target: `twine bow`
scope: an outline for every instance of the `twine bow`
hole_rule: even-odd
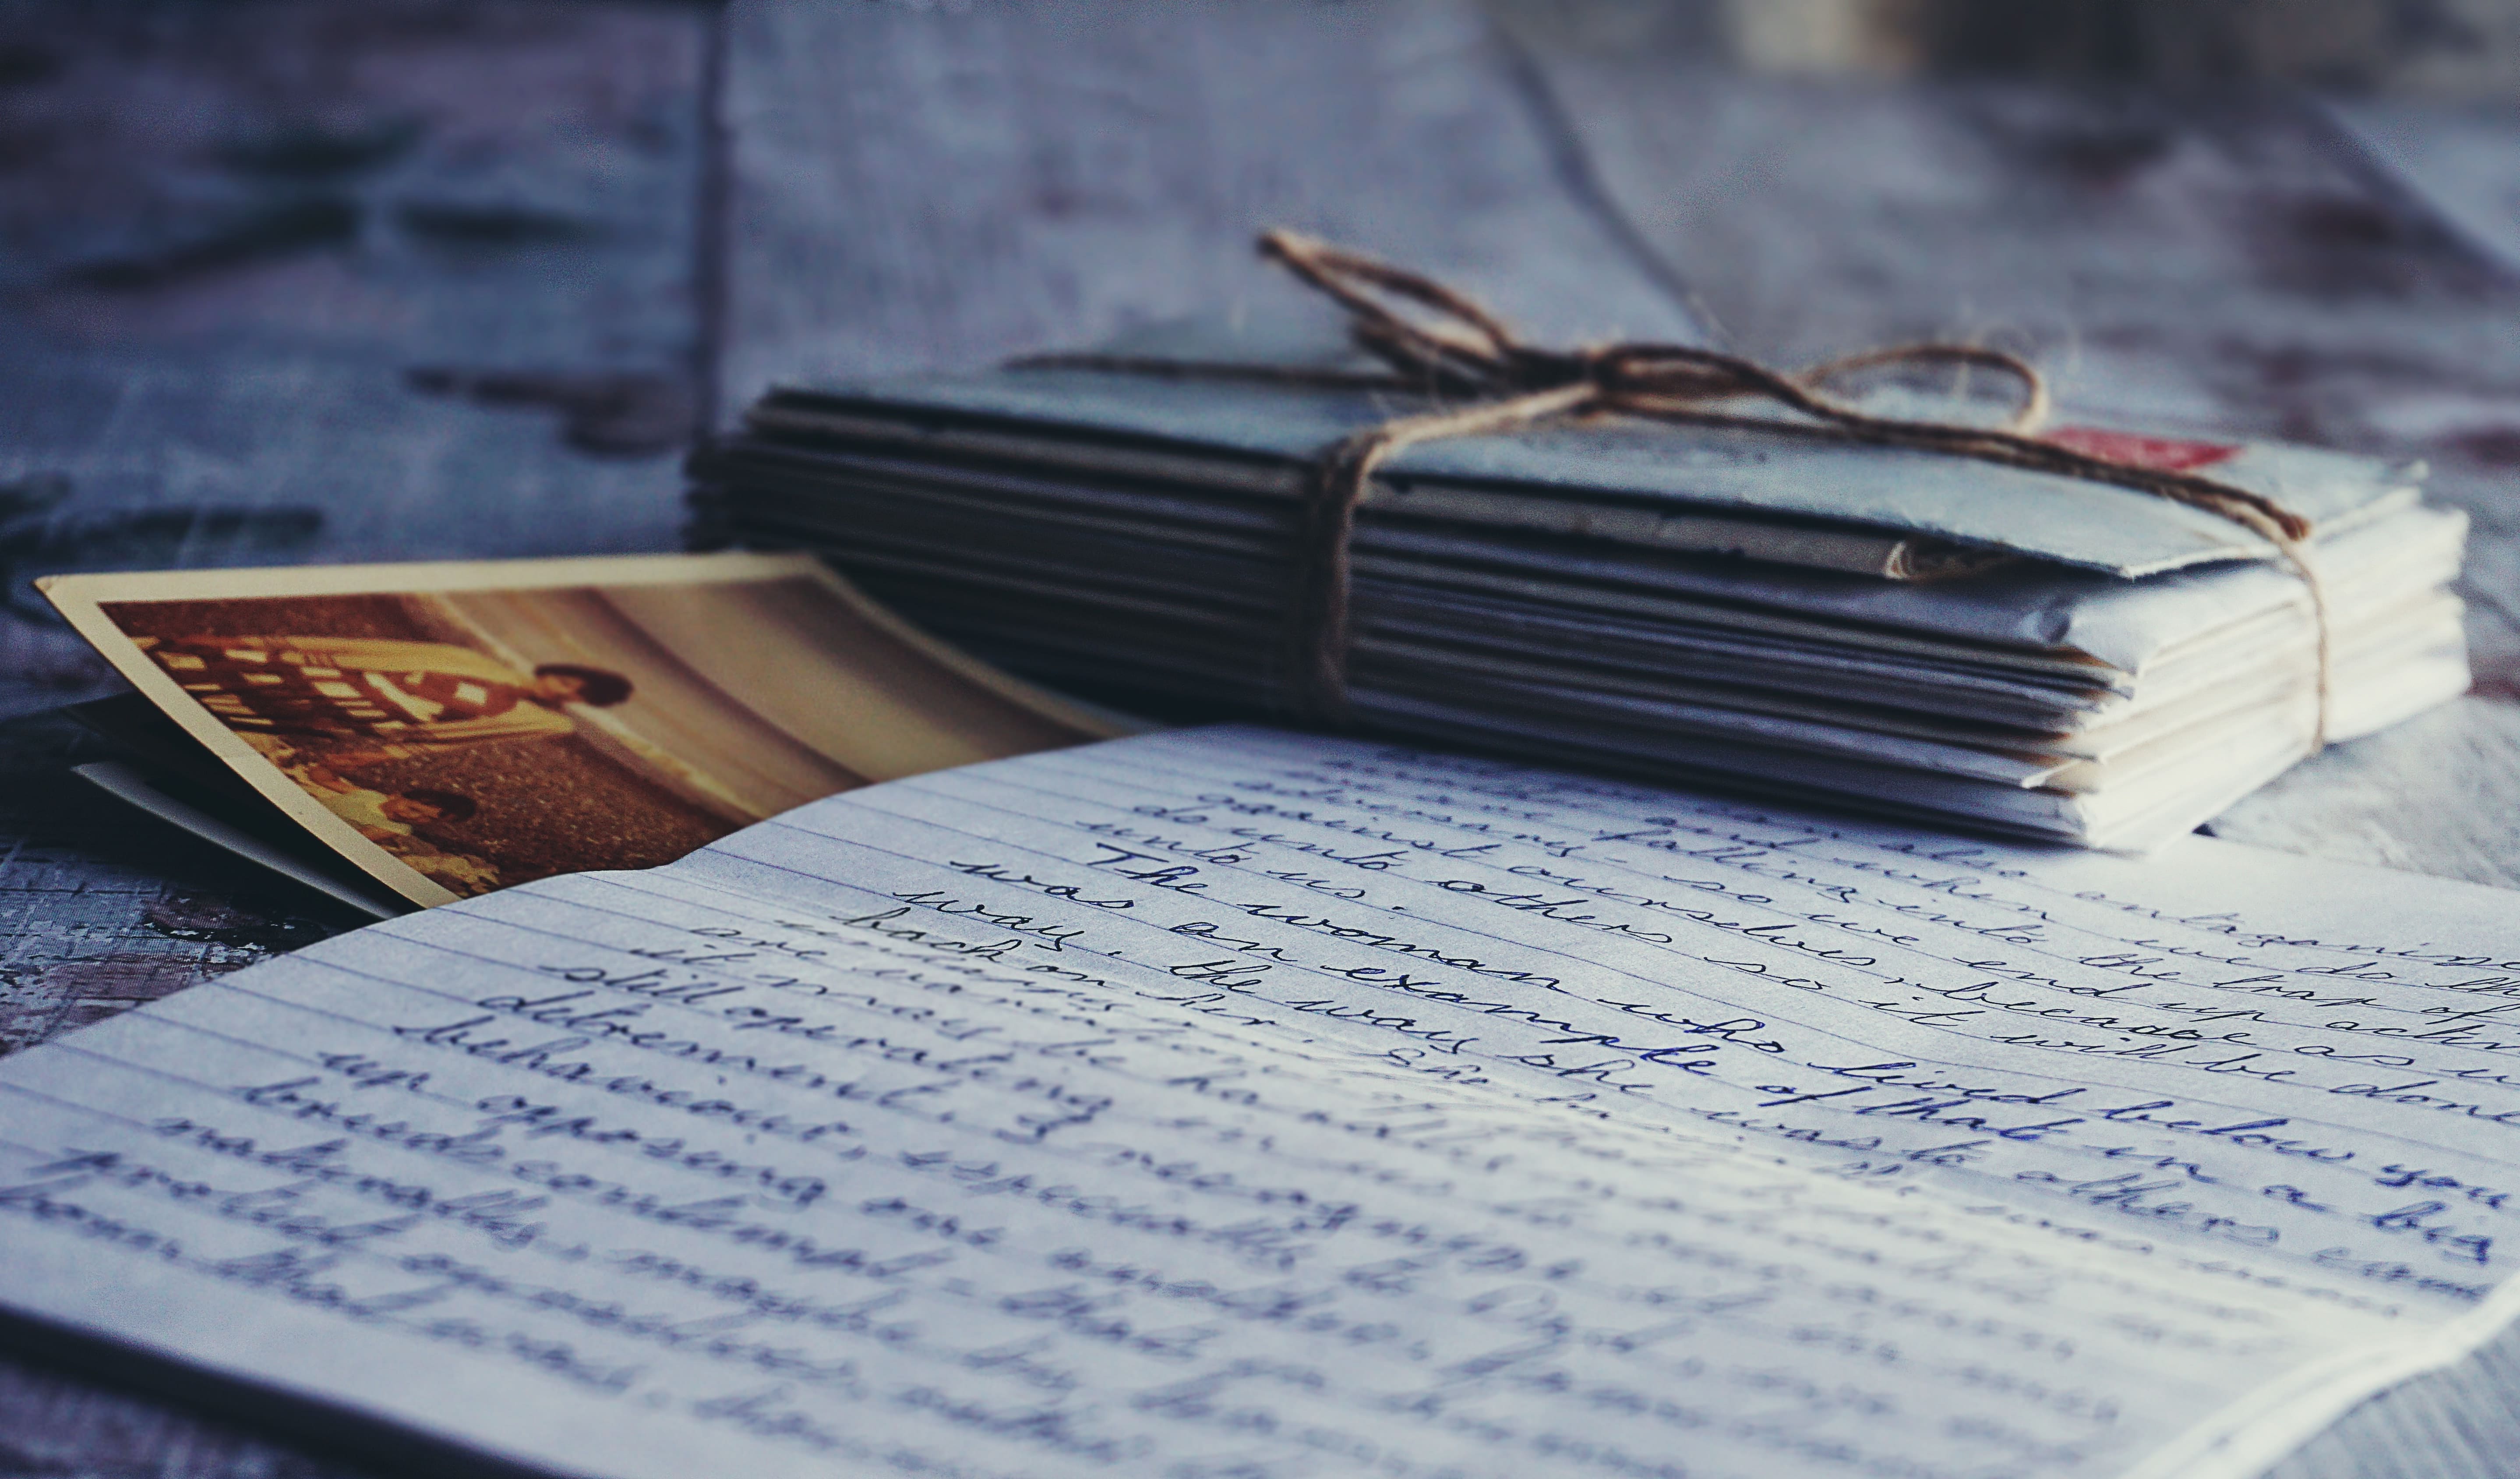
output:
[[[1394,453],[1423,442],[1618,415],[1664,422],[1730,426],[1939,453],[2136,489],[2207,511],[2265,537],[2303,576],[2317,620],[2318,702],[2311,750],[2323,746],[2331,684],[2327,603],[2307,552],[2311,522],[2264,495],[2201,476],[2111,460],[2036,437],[2050,408],[2045,381],[2035,367],[2010,352],[1968,345],[1920,343],[1876,348],[1786,373],[1721,350],[1630,342],[1559,350],[1530,345],[1475,301],[1433,279],[1295,232],[1277,228],[1259,237],[1259,252],[1347,310],[1352,341],[1391,369],[1384,375],[1085,353],[1039,356],[1013,362],[1016,368],[1072,368],[1179,377],[1257,379],[1279,383],[1469,397],[1465,405],[1390,419],[1351,434],[1318,451],[1307,468],[1288,637],[1287,699],[1299,715],[1326,723],[1345,720],[1351,629],[1351,547],[1357,512],[1374,471]],[[2018,403],[2002,428],[1869,414],[1829,396],[1825,387],[1845,375],[1885,366],[1966,365],[2000,372],[2019,385]],[[1721,402],[1759,399],[1801,414],[1800,421],[1728,412]]]

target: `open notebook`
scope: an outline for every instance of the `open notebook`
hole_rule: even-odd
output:
[[[414,1456],[609,1479],[815,1475],[2236,1475],[2254,1472],[2363,1394],[2486,1340],[2506,1316],[2520,1144],[2519,912],[2505,893],[2187,840],[2153,861],[1983,844],[1392,747],[1231,726],[1131,738],[925,774],[820,800],[658,869],[556,877],[370,927],[0,1062],[0,1299],[31,1339]]]

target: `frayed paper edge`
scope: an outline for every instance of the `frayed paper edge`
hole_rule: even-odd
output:
[[[2351,1410],[2410,1380],[2464,1361],[2508,1329],[2520,1314],[2520,1277],[2499,1285],[2479,1308],[2420,1335],[2344,1352],[2301,1366],[2222,1409],[2122,1475],[2122,1479],[2254,1479],[2331,1426]]]

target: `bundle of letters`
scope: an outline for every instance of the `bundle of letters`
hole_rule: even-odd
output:
[[[2305,517],[2318,590],[2262,536],[2218,515],[2121,485],[1918,450],[1816,439],[1794,429],[1607,420],[1413,444],[1381,463],[1357,507],[1346,702],[1359,729],[1837,801],[1906,815],[2109,849],[2143,851],[2197,825],[2326,742],[2371,733],[2461,693],[2468,681],[2456,598],[2464,519],[2419,502],[2421,469],[2300,446],[2178,439],[2077,426],[2045,432],[2052,442],[2133,466],[2207,473]],[[1090,361],[772,393],[693,463],[699,508],[734,542],[813,549],[911,618],[1015,670],[1114,701],[1269,710],[1284,693],[1284,633],[1307,466],[1324,445],[1424,405],[1293,376],[1150,374]],[[1330,363],[1320,349],[1260,344],[1251,330],[1181,327],[1128,347],[1219,365]]]

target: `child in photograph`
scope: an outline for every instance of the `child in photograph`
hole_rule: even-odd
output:
[[[423,827],[441,822],[462,823],[476,814],[477,805],[465,795],[432,788],[415,788],[389,793],[367,788],[344,778],[323,765],[292,767],[291,773],[312,797],[373,841],[384,842],[394,838],[409,837]]]
[[[319,763],[290,763],[286,745],[267,739],[257,745],[310,797],[412,867],[459,895],[478,895],[498,888],[502,882],[496,866],[473,855],[441,846],[424,830],[435,824],[461,824],[478,813],[478,805],[469,796],[443,789],[416,787],[387,792],[361,785]]]

